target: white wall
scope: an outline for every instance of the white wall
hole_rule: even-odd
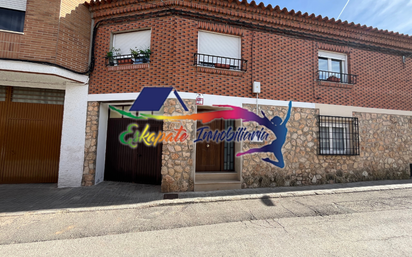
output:
[[[59,168],[58,187],[80,187],[83,173],[84,157],[85,135],[87,107],[88,85],[78,85],[80,86],[71,85],[66,87],[65,101],[64,106],[63,120],[61,144],[60,159]]]

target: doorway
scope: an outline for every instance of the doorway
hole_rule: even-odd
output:
[[[196,143],[196,172],[235,172],[235,142],[222,142],[216,143],[212,141],[207,142],[204,141]],[[235,129],[235,120],[224,120],[220,119],[218,120],[214,120],[211,122],[204,124],[199,121],[197,123],[197,128],[208,126],[211,131],[218,130],[222,131],[229,129],[231,126],[233,132]]]
[[[130,182],[144,184],[148,184],[161,185],[161,169],[162,145],[160,142],[156,147],[148,146],[143,143],[139,143],[137,148],[133,149],[126,145],[121,144],[119,140],[119,135],[126,130],[129,124],[134,123],[138,125],[137,129],[141,133],[146,124],[149,124],[151,132],[157,133],[163,130],[163,121],[151,120],[134,120],[123,116],[110,110],[109,111],[107,134],[105,172],[105,180],[111,181]],[[116,106],[116,108],[122,108],[125,112],[129,110],[130,106]],[[130,137],[133,135],[129,135],[126,140]]]

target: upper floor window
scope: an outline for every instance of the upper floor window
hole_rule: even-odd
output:
[[[150,56],[151,52],[150,48],[151,36],[151,30],[146,30],[142,31],[138,31],[123,33],[114,34],[113,37],[111,50],[107,54],[107,58],[110,66],[116,65],[124,63],[130,64],[133,63],[146,63],[150,62]]]
[[[238,70],[246,70],[246,61],[241,59],[241,38],[237,36],[228,35],[210,32],[203,31],[199,31],[198,36],[198,51],[195,55],[195,65],[210,67],[229,69]]]
[[[12,0],[14,1],[6,0],[0,0],[0,30],[3,30],[19,32],[23,32],[26,8],[26,0]]]
[[[342,53],[323,51],[318,51],[318,67],[319,79],[334,82],[340,82],[345,83],[354,84],[356,78],[354,75],[348,74],[347,55]]]

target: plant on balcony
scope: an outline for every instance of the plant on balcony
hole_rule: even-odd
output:
[[[115,62],[115,57],[113,56],[117,55],[116,56],[120,55],[120,49],[121,48],[117,49],[113,47],[110,49],[111,50],[107,52],[107,56],[109,63],[110,66],[113,66],[118,63]]]
[[[143,58],[143,63],[147,63],[150,59],[151,50],[148,48],[144,50],[140,50],[140,53]]]
[[[130,49],[132,57],[133,55],[134,60],[134,64],[142,63],[142,58],[140,56],[140,51],[136,46],[135,50],[131,49]]]

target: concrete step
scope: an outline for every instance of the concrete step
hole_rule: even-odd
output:
[[[234,180],[228,179],[230,180],[205,180],[201,181],[197,180],[196,181],[194,185],[194,190],[195,192],[200,191],[207,191],[226,190],[237,189],[241,189],[241,182],[238,180]]]
[[[216,180],[238,180],[238,174],[235,172],[196,172],[195,175],[195,181],[199,181]]]

